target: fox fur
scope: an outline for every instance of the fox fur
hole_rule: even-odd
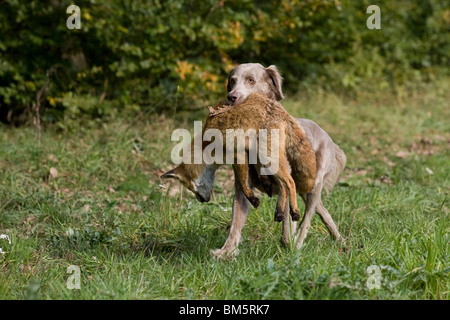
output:
[[[218,129],[225,137],[227,129],[258,130],[267,129],[267,145],[271,145],[271,129],[279,129],[278,154],[278,171],[271,176],[269,183],[264,183],[268,176],[261,176],[260,180],[266,192],[270,194],[271,181],[275,181],[278,185],[279,195],[275,217],[276,222],[282,220],[288,196],[291,216],[294,221],[299,220],[300,216],[297,205],[296,194],[308,194],[314,186],[317,173],[316,156],[303,128],[299,126],[295,119],[277,102],[257,92],[251,94],[240,104],[232,106],[221,106],[218,110],[210,109],[211,114],[207,119],[203,131],[210,129]],[[202,187],[200,181],[210,180],[210,175],[214,180],[214,173],[212,169],[204,164],[182,164],[161,177],[164,178],[175,177],[190,190],[194,192],[199,200],[208,201],[210,195],[207,190],[198,190]],[[233,169],[245,195],[254,207],[259,206],[259,200],[247,184],[249,175],[248,155],[250,146],[247,140],[245,148],[245,154],[246,163],[242,164],[237,163],[238,154],[233,141],[233,146],[227,146],[224,142],[224,149],[232,147],[234,151],[234,160]],[[209,142],[203,142],[203,150]],[[261,167],[260,163],[256,167]]]

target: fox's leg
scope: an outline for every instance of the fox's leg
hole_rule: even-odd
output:
[[[284,214],[289,211],[293,221],[298,221],[300,218],[300,214],[298,210],[295,206],[297,205],[296,198],[295,189],[293,195],[292,194],[289,189],[285,187],[285,183],[281,181],[279,189],[280,190],[276,208],[274,220],[278,222],[283,221]],[[287,202],[288,194],[289,196],[289,207]]]
[[[273,186],[273,182],[270,176],[261,174],[261,167],[260,163],[255,165],[249,165],[249,173],[250,177],[255,177],[256,181],[256,185],[258,185],[258,187],[262,187],[262,191],[263,191],[270,197],[272,197],[274,191]]]
[[[269,197],[272,197],[273,193],[273,189],[272,182],[269,177],[270,176],[264,175],[260,175],[259,178],[261,185]]]
[[[224,258],[228,256],[233,256],[237,255],[239,251],[237,248],[240,242],[241,238],[241,232],[244,225],[246,221],[248,213],[250,210],[250,203],[247,199],[242,190],[239,182],[237,178],[235,172],[235,193],[233,201],[232,212],[232,216],[231,227],[228,236],[224,245],[219,249],[211,250],[211,253],[217,258]]]
[[[285,191],[286,194],[282,200],[281,198],[280,209],[285,213],[287,203],[286,202],[288,194],[289,196],[289,204],[291,208],[290,213],[293,221],[297,221],[300,219],[300,215],[297,204],[297,200],[296,187],[293,179],[288,169],[288,163],[285,154],[280,154],[279,161],[280,161],[279,166],[278,177],[281,183],[286,190]]]
[[[242,191],[247,198],[254,207],[256,208],[259,206],[260,202],[258,198],[256,197],[251,189],[247,187],[248,175],[249,175],[248,168],[248,164],[233,164],[233,168],[235,173],[235,177],[240,184]]]
[[[276,208],[274,217],[274,221],[279,222],[280,222],[284,219],[284,214],[287,213],[287,208],[286,203],[287,195],[286,190],[282,183],[280,183],[278,196]]]

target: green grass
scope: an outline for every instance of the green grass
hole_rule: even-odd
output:
[[[232,186],[229,167],[219,170],[213,200],[203,205],[176,184],[162,186],[158,176],[170,167],[171,131],[177,127],[193,128],[191,119],[204,119],[206,111],[197,115],[155,116],[135,122],[116,120],[63,130],[56,127],[45,128],[39,141],[33,128],[0,127],[0,233],[11,237],[11,245],[0,239],[0,245],[6,253],[0,256],[0,299],[365,299],[449,299],[449,293],[449,147],[450,136],[448,80],[412,90],[409,94],[366,94],[355,100],[324,92],[305,93],[288,99],[282,104],[294,115],[312,119],[319,123],[347,153],[348,165],[338,185],[324,201],[347,242],[344,247],[331,239],[319,218],[315,216],[303,249],[298,251],[286,249],[280,245],[281,224],[273,222],[274,199],[263,196],[260,208],[251,212],[244,230],[239,256],[230,261],[215,261],[209,251],[223,246],[231,220]],[[79,266],[81,271],[81,290],[69,290],[66,285],[69,265]],[[381,272],[380,289],[370,289],[367,285],[370,275],[367,271],[369,266],[377,266]],[[57,176],[50,175],[50,168],[57,169]]]

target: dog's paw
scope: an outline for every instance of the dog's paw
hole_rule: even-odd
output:
[[[226,259],[228,260],[237,256],[239,252],[240,251],[236,248],[230,252],[224,249],[211,249],[210,251],[214,258],[218,260],[221,259]]]
[[[337,241],[342,245],[346,245],[346,240],[343,236],[342,237],[339,233],[337,237],[335,237],[336,242]]]

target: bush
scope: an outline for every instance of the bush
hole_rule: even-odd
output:
[[[276,64],[285,77],[285,90],[292,93],[300,89],[299,83],[319,85],[326,89],[345,90],[377,89],[402,85],[411,80],[431,80],[442,74],[448,75],[450,44],[449,28],[450,18],[449,1],[419,0],[381,1],[381,30],[369,30],[366,26],[368,1],[332,0],[286,1],[261,2],[245,0],[169,1],[113,1],[102,2],[82,0],[76,2],[81,9],[81,30],[69,30],[66,26],[68,1],[12,0],[1,4],[0,19],[0,104],[0,119],[11,121],[36,110],[48,115],[47,120],[60,119],[66,114],[72,117],[80,113],[95,117],[116,113],[109,110],[143,110],[152,113],[205,104],[225,94],[226,75],[233,65],[250,61],[259,62],[265,65]]]

